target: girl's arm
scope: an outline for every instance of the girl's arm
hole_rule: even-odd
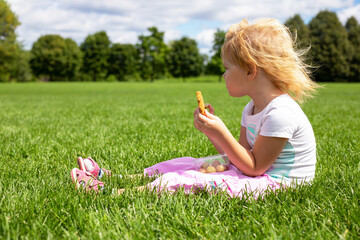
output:
[[[216,140],[209,137],[208,138],[218,152],[220,154],[221,154],[225,153],[222,147],[221,146]]]
[[[240,135],[239,139],[239,143],[246,149],[250,150],[251,148],[251,147],[248,142],[246,136],[246,128],[242,126],[241,127]]]
[[[240,136],[240,143],[235,139],[222,121],[217,117],[207,112],[207,116],[206,117],[199,114],[195,115],[195,121],[198,125],[198,129],[208,136],[209,138],[213,138],[222,148],[229,158],[232,163],[241,171],[248,176],[258,176],[263,174],[272,164],[277,158],[288,140],[287,138],[266,137],[258,135],[253,149],[247,149],[248,145],[244,144],[244,146],[241,144],[244,140],[244,130],[243,127]]]
[[[238,143],[228,130],[224,135],[219,137],[218,140],[231,162],[241,171],[246,175],[255,177],[263,174],[273,163],[277,158],[288,140],[287,138],[267,137],[259,135],[256,140],[253,149],[249,150],[245,148]]]

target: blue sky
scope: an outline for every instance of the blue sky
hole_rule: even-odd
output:
[[[23,42],[26,49],[31,49],[32,45],[41,35],[50,34],[58,34],[64,37],[70,37],[79,44],[89,35],[101,30],[105,30],[113,43],[136,43],[140,34],[147,34],[147,27],[156,26],[161,31],[165,32],[165,42],[178,39],[185,35],[196,40],[202,53],[208,54],[211,47],[214,32],[219,28],[226,31],[231,24],[239,22],[244,18],[251,20],[263,17],[270,17],[278,19],[282,22],[296,14],[300,14],[304,21],[309,22],[320,10],[330,10],[336,12],[341,22],[345,23],[350,16],[355,16],[360,23],[360,0],[258,0],[254,1],[244,0],[154,0],[40,0],[7,0],[13,10],[17,15],[21,23],[17,30],[18,39]]]

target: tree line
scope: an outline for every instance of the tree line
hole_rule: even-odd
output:
[[[171,41],[167,45],[164,41],[164,33],[153,27],[148,28],[148,34],[138,36],[137,44],[128,44],[112,43],[104,30],[88,35],[79,46],[74,40],[57,35],[44,35],[38,38],[29,51],[25,50],[17,38],[15,31],[20,24],[16,16],[5,0],[0,0],[0,82],[16,81],[21,82],[41,80],[46,81],[153,81],[160,78],[173,77],[184,79],[201,75],[218,75],[220,82],[224,70],[220,55],[225,36],[225,32],[219,29],[215,32],[211,56],[201,55],[195,40],[185,36],[180,39]],[[288,19],[285,23],[296,38],[296,44],[299,49],[305,49],[311,46],[310,50],[304,55],[306,63],[315,67],[314,80],[321,82],[360,82],[360,26],[355,17],[350,17],[344,27],[334,12],[328,11],[321,11],[306,25],[299,14]]]

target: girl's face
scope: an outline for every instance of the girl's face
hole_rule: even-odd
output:
[[[231,64],[224,62],[225,74],[224,72],[223,77],[225,80],[226,86],[230,96],[237,97],[241,97],[247,95],[248,95],[249,88],[249,84],[247,71],[243,68],[239,66]]]

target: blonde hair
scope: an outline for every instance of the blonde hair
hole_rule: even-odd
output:
[[[278,21],[274,19],[264,18],[266,19],[260,19],[251,26],[247,20],[243,20],[239,23],[231,26],[226,35],[221,54],[222,60],[246,68],[251,64],[255,64],[258,67],[262,68],[274,85],[291,96],[299,102],[303,101],[305,97],[310,97],[318,86],[315,82],[310,79],[310,66],[304,63],[302,58],[308,49],[295,51],[295,40],[292,39],[289,29]]]

